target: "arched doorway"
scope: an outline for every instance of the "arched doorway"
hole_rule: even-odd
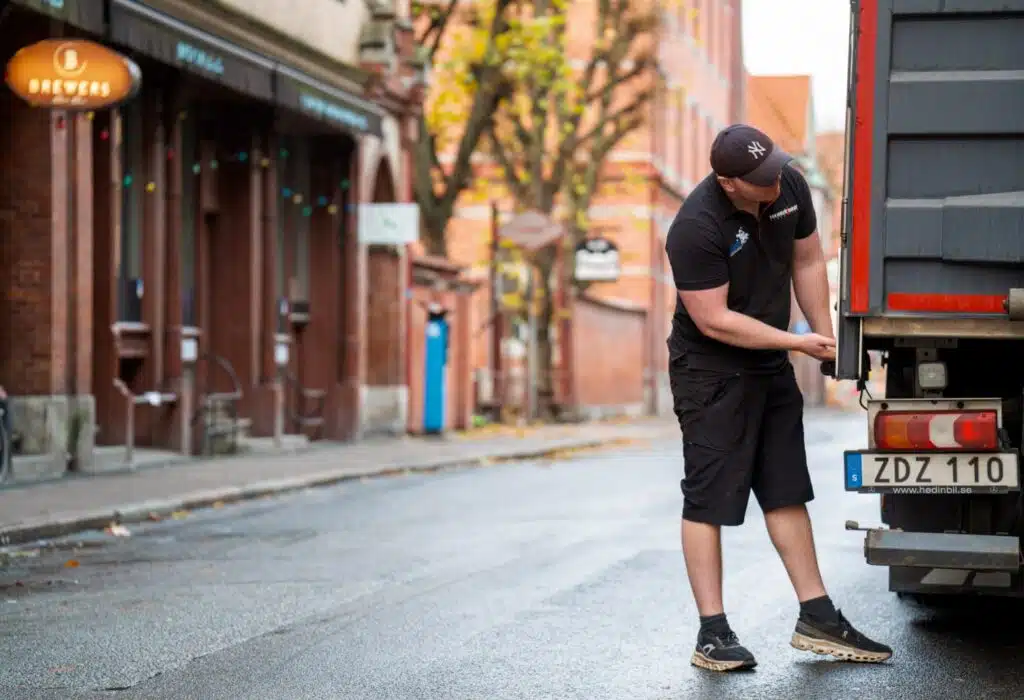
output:
[[[365,401],[362,424],[364,434],[385,433],[404,433],[406,427],[407,393],[403,343],[403,331],[405,319],[405,280],[406,255],[404,246],[370,245],[366,249],[367,263],[367,300]],[[369,202],[388,203],[396,201],[396,186],[389,159],[385,155],[379,161]]]

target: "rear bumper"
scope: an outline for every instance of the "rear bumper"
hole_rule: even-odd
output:
[[[868,531],[865,540],[865,558],[869,565],[926,568],[960,569],[975,571],[994,571],[1017,572],[1021,567],[1020,543],[1017,537],[1009,536],[964,534],[908,532],[878,529]]]

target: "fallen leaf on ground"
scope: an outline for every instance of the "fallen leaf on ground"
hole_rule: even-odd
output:
[[[160,521],[164,518],[163,517],[157,513],[151,511],[148,515],[148,519],[151,521]]]
[[[78,560],[72,559],[65,562],[64,567],[67,568],[77,568],[80,564]]]
[[[184,510],[178,510],[180,511],[175,511],[171,514],[171,518],[177,520],[184,519],[189,516],[189,512]]]
[[[212,504],[212,508],[218,509],[216,508],[221,508],[225,505],[223,501],[217,501]]]

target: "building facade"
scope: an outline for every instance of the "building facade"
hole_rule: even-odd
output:
[[[0,59],[5,62],[24,46],[45,38],[89,39],[129,57],[142,70],[141,90],[117,108],[86,113],[31,108],[4,86],[0,93],[0,310],[0,382],[11,396],[21,451],[89,467],[93,446],[129,443],[192,452],[209,450],[220,434],[248,430],[257,437],[291,433],[344,440],[379,430],[404,430],[406,362],[402,352],[407,314],[408,256],[405,244],[389,245],[359,224],[360,204],[410,201],[410,151],[424,83],[407,18],[398,6],[314,0],[298,4],[270,0],[225,0],[219,3],[162,0],[14,0],[0,32]]]
[[[589,209],[591,230],[613,241],[620,248],[621,274],[617,281],[591,283],[584,292],[563,298],[564,315],[549,328],[555,349],[552,370],[557,402],[579,417],[671,411],[666,345],[676,293],[663,251],[666,231],[685,195],[710,171],[708,150],[716,131],[742,117],[744,94],[740,0],[684,0],[663,6],[659,31],[651,37],[657,48],[656,66],[634,84],[637,90],[655,86],[655,98],[648,104],[644,125],[622,141],[606,161],[602,188]],[[470,191],[462,195],[448,230],[449,254],[482,279],[486,279],[492,226],[491,203],[486,192]],[[596,8],[594,0],[573,0],[568,21],[571,65],[581,71],[590,57]],[[498,386],[503,379],[490,376],[496,352],[508,352],[512,364],[527,351],[515,338],[498,347],[489,334],[479,334],[473,350],[474,368],[487,386]],[[490,289],[484,284],[474,297],[474,311],[482,328],[490,316]],[[513,201],[499,199],[497,229],[512,218]],[[481,174],[491,169],[483,154],[476,163]]]

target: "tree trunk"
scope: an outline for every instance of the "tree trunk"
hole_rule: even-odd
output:
[[[422,241],[427,254],[447,258],[447,244],[445,232],[450,215],[445,215],[440,207],[436,208],[423,207],[421,202],[423,229]]]

